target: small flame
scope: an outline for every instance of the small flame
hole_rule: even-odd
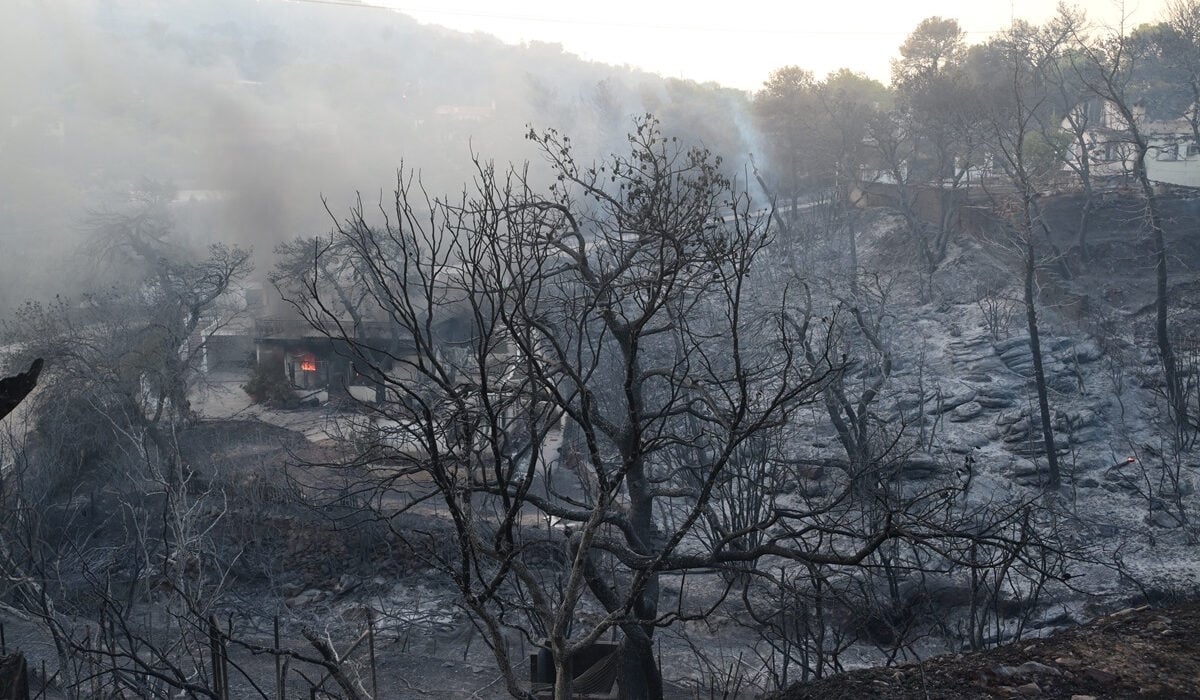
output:
[[[305,372],[313,372],[317,371],[317,364],[315,359],[301,359],[300,369]]]

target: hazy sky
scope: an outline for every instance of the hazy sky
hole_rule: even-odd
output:
[[[365,0],[370,3],[391,5],[422,21],[468,32],[482,31],[512,43],[533,40],[561,43],[567,51],[604,63],[626,64],[670,76],[755,90],[773,69],[795,63],[821,76],[843,65],[887,82],[890,61],[899,45],[921,19],[934,15],[957,18],[973,44],[1006,27],[1014,16],[1039,23],[1055,13],[1054,0],[787,0],[669,0],[609,0],[603,3],[563,0]],[[1122,4],[1109,0],[1083,0],[1078,3],[1093,21],[1114,25],[1122,16]],[[1158,18],[1166,0],[1132,0],[1123,5],[1131,26]]]

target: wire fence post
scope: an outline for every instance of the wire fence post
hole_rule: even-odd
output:
[[[209,630],[210,652],[212,667],[213,690],[218,700],[228,700],[228,680],[224,652],[224,646],[219,627],[214,614],[209,617]]]
[[[376,664],[375,643],[375,635],[374,612],[373,608],[368,608],[368,640],[369,656],[371,677],[372,699],[378,700],[378,690]]]
[[[280,645],[281,645],[279,615],[274,615],[274,655],[276,682],[276,690],[277,700],[285,700],[285,680],[284,678]]]

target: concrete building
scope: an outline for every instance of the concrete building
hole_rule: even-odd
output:
[[[1167,184],[1200,188],[1200,145],[1196,141],[1189,120],[1182,116],[1175,119],[1157,120],[1148,118],[1145,106],[1137,105],[1134,110],[1134,118],[1141,134],[1146,138],[1149,148],[1146,159],[1147,176],[1153,181]],[[1102,178],[1122,178],[1132,175],[1135,151],[1131,141],[1128,123],[1111,104],[1105,104],[1097,124],[1087,129],[1085,137],[1093,174]],[[1072,144],[1072,157],[1079,158],[1078,147]]]

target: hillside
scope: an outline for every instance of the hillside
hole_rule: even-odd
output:
[[[1000,614],[995,628],[974,644],[985,646],[1016,632],[1024,640],[995,651],[958,657],[952,653],[972,648],[959,635],[972,617],[974,575],[962,563],[941,575],[915,574],[900,577],[899,594],[849,595],[848,608],[864,606],[878,612],[833,612],[839,633],[857,639],[838,659],[849,667],[882,666],[893,653],[896,659],[937,659],[918,666],[858,671],[793,690],[787,697],[996,697],[1018,692],[1014,688],[1036,681],[1045,697],[1131,697],[1195,697],[1200,691],[1194,658],[1186,654],[1197,633],[1195,605],[1092,620],[1104,612],[1146,600],[1193,599],[1198,590],[1195,484],[1200,463],[1193,446],[1175,452],[1163,438],[1160,367],[1152,341],[1153,285],[1138,201],[1125,192],[1105,197],[1091,230],[1092,263],[1068,254],[1065,269],[1050,259],[1039,272],[1039,320],[1064,487],[1047,493],[1045,449],[1037,425],[1028,337],[1020,297],[1019,260],[985,203],[975,201],[974,226],[963,226],[947,259],[929,281],[921,282],[920,260],[899,216],[885,209],[867,210],[856,218],[861,268],[886,279],[887,307],[881,330],[897,356],[876,408],[884,431],[909,448],[896,448],[890,460],[908,489],[960,488],[965,507],[984,509],[1009,501],[1056,513],[1057,544],[1066,559],[1062,580],[1037,576],[1013,583],[1009,594],[1025,608]],[[1200,299],[1196,285],[1200,256],[1193,233],[1200,199],[1181,190],[1166,196],[1172,319],[1178,351],[1188,364],[1195,361],[1194,327]],[[814,287],[846,266],[842,228],[829,244],[795,247],[787,264],[809,272]],[[1070,251],[1078,198],[1065,196],[1045,201],[1054,245]],[[838,468],[839,439],[822,415],[807,430],[817,437],[804,447],[810,460]],[[1047,664],[1057,671],[994,671],[1029,661]],[[846,290],[827,281],[826,304]],[[865,382],[879,368],[868,363],[858,376]],[[819,481],[808,487],[818,494],[836,487]]]
[[[925,17],[897,48],[889,86],[845,68],[822,76],[791,58],[813,47],[790,32],[849,40],[862,24],[730,22],[684,27],[716,7],[670,12],[662,24],[617,6],[592,7],[608,21],[559,21],[503,7],[462,17],[541,23],[567,46],[597,56],[562,30],[583,30],[632,61],[651,48],[700,68],[692,49],[740,73],[760,70],[729,53],[735,23],[757,27],[755,59],[779,60],[753,93],[584,60],[557,43],[512,43],[417,22],[387,0],[10,0],[0,10],[0,38],[16,69],[0,73],[0,240],[0,376],[40,367],[36,385],[0,425],[0,655],[19,650],[37,698],[521,698],[605,695],[641,700],[762,697],[1199,697],[1200,556],[1200,192],[1174,183],[1200,183],[1200,123],[1171,117],[1200,92],[1200,0],[1173,0],[1163,23],[1111,31],[1066,5],[1043,24],[1018,21],[974,44],[956,18]]]
[[[1037,647],[1039,638],[1072,628],[1112,609],[1151,600],[1192,599],[1196,591],[1196,453],[1192,446],[1171,454],[1162,435],[1157,361],[1146,335],[1145,248],[1132,199],[1117,199],[1092,243],[1113,261],[1042,278],[1040,314],[1064,484],[1048,491],[1044,448],[1035,426],[1029,354],[1012,255],[994,227],[963,228],[932,280],[922,273],[910,235],[896,212],[878,208],[835,217],[822,207],[811,207],[775,239],[752,280],[768,303],[774,291],[804,285],[811,292],[811,313],[828,328],[813,338],[850,358],[843,388],[850,393],[886,375],[867,412],[879,458],[871,464],[873,497],[918,527],[951,526],[967,533],[930,541],[929,549],[881,547],[863,561],[805,566],[768,558],[760,576],[740,579],[709,570],[662,576],[662,599],[683,618],[655,636],[667,697],[747,697],[782,687],[819,663],[824,672],[938,657],[1021,638],[1017,645],[946,666],[923,666],[931,696],[930,668],[944,675],[947,698],[983,673],[980,694],[1037,683],[1040,694],[1089,693],[1119,677],[1140,688],[1148,681],[1129,665],[1127,650],[1108,658],[1092,652],[1122,649],[1101,635],[1133,629],[1102,621],[1080,631],[1067,648]],[[436,499],[420,498],[429,480],[415,475],[378,491],[378,519],[352,491],[358,472],[335,465],[355,444],[337,440],[359,413],[342,405],[280,411],[249,405],[241,376],[213,374],[191,404],[203,419],[180,434],[188,491],[198,504],[185,516],[219,523],[197,541],[221,572],[219,616],[228,620],[229,658],[259,684],[274,672],[261,650],[279,645],[299,655],[312,646],[304,631],[318,629],[347,658],[346,671],[397,696],[501,698],[506,693],[488,645],[462,608],[460,593],[438,567],[442,543],[453,538],[453,521]],[[125,535],[163,508],[161,497],[127,474],[127,456],[114,452],[47,483],[36,522],[66,559],[53,585],[61,600],[82,600],[77,625],[91,624],[89,556],[119,548]],[[779,434],[791,461],[765,479],[775,503],[837,518],[834,526],[855,525],[866,508],[836,501],[852,471],[826,407],[814,399]],[[128,558],[104,563],[106,574],[138,591],[120,611],[133,627],[162,619],[170,577],[189,568],[164,558],[161,573]],[[1186,315],[1196,302],[1190,291],[1198,260],[1191,243],[1195,201],[1183,194],[1171,198],[1170,245],[1176,250],[1172,307]],[[901,671],[879,668],[816,685],[815,698],[866,687],[863,697],[913,690],[923,667]],[[36,669],[55,662],[53,642],[36,617],[0,611],[11,644],[25,651]],[[563,572],[565,532],[534,520],[524,564],[549,581]],[[870,313],[892,360],[887,368],[855,329],[848,288],[846,235],[852,231],[858,246],[860,313]],[[512,631],[513,676],[526,681],[532,634]],[[539,489],[571,494],[571,470],[554,468],[539,476]],[[1162,623],[1185,642],[1194,638],[1195,609],[1188,608]],[[605,614],[597,601],[584,596],[575,612],[577,625],[593,624]],[[361,641],[371,624],[387,663],[370,663]],[[973,545],[969,529],[982,523],[1003,538]],[[554,455],[570,436],[556,428],[547,436],[543,452]],[[1181,647],[1153,648],[1165,667]],[[1070,200],[1055,200],[1055,216],[1070,220]],[[1183,676],[1162,693],[1175,698],[1188,687]],[[308,681],[292,673],[288,688],[302,693]],[[1145,610],[1146,634],[1165,629]],[[235,676],[232,689],[248,692],[249,682]],[[293,660],[305,674],[321,665]],[[88,547],[59,545],[77,537]],[[191,661],[206,668],[203,652]]]
[[[1040,639],[1010,644],[982,653],[939,656],[894,668],[857,670],[808,684],[796,685],[784,692],[764,696],[773,700],[897,700],[911,698],[967,700],[1013,697],[1071,698],[1075,700],[1119,698],[1162,698],[1183,699],[1200,697],[1200,662],[1194,650],[1200,642],[1200,603],[1176,603],[1158,607],[1144,606],[1122,610]]]

